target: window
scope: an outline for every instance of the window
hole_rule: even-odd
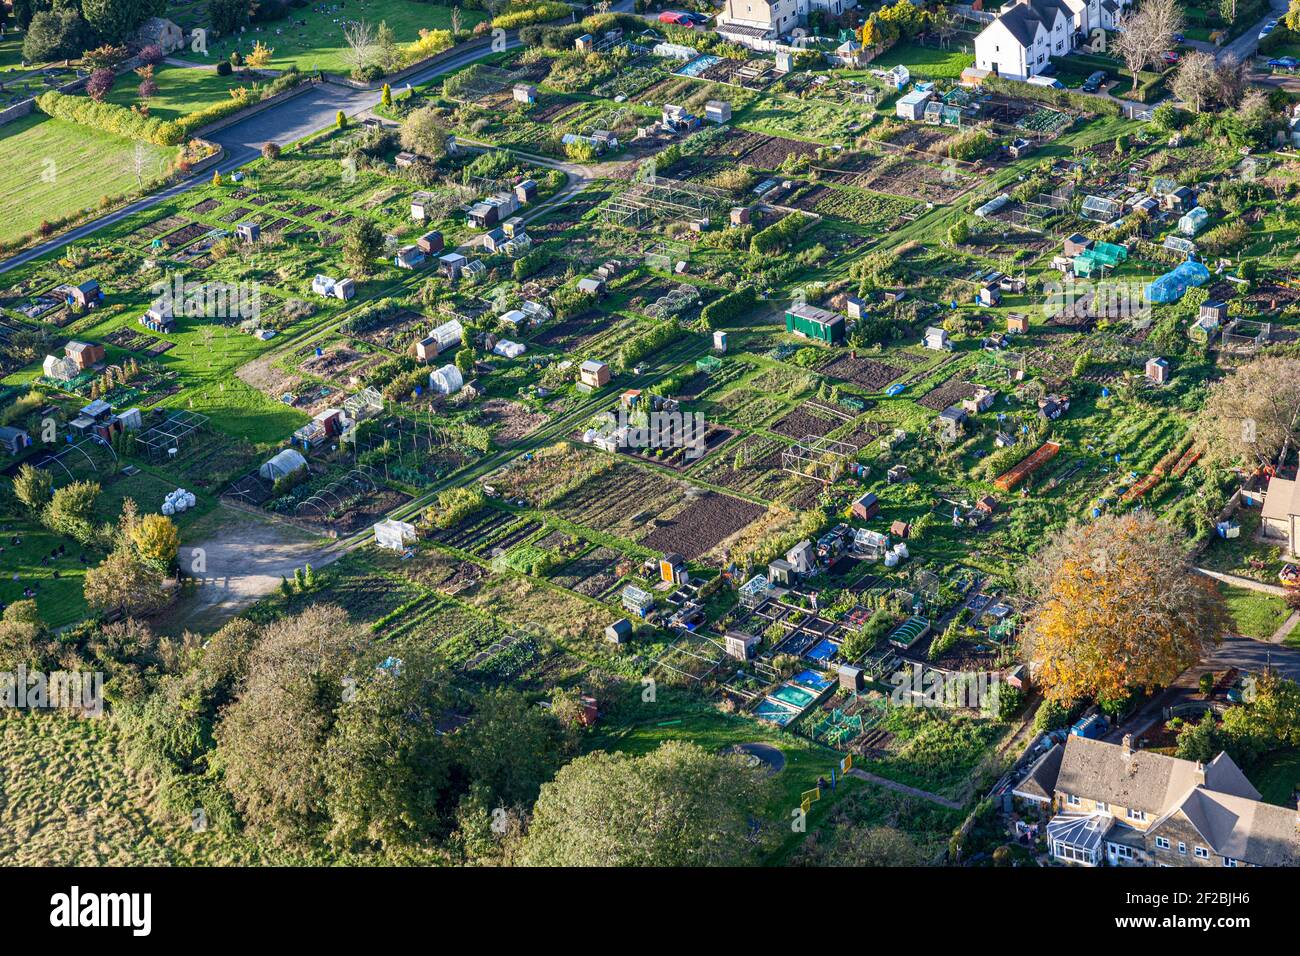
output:
[[[1184,842],[1180,841],[1178,844],[1178,852],[1183,855],[1186,855],[1186,846]]]
[[[1104,801],[1098,801],[1096,804],[1096,808],[1101,812],[1109,812],[1109,804]]]
[[[1226,867],[1230,867],[1235,868],[1239,866],[1239,862],[1235,859],[1225,857],[1223,865]]]
[[[1208,859],[1210,855],[1207,848],[1200,846],[1196,846],[1194,851],[1197,858],[1204,859]]]
[[[1146,820],[1146,812],[1132,808],[1127,808],[1127,816],[1129,819],[1141,822]]]
[[[1080,805],[1080,798],[1074,794],[1067,794],[1066,799],[1067,804],[1071,806],[1076,806]]]
[[[1113,856],[1120,860],[1131,861],[1134,855],[1132,847],[1122,844],[1110,843],[1109,847]]]
[[[1157,836],[1155,839],[1155,844],[1158,849],[1166,850],[1170,849],[1170,841],[1166,838]]]

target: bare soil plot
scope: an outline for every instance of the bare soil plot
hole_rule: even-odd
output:
[[[802,439],[809,436],[822,437],[845,423],[847,419],[815,406],[805,402],[773,424],[770,431],[796,439]]]
[[[978,386],[959,377],[955,376],[931,390],[918,400],[918,404],[935,411],[940,411],[973,397]]]
[[[845,380],[873,391],[881,390],[891,382],[903,375],[905,370],[873,359],[854,357],[851,353],[838,356],[823,366],[821,370],[824,374]]]
[[[499,445],[507,446],[515,443],[530,435],[549,420],[548,416],[519,403],[503,399],[491,399],[484,402],[480,409],[479,424],[496,427],[492,439]]]
[[[641,540],[643,545],[659,551],[678,553],[689,560],[699,557],[721,541],[740,531],[765,513],[762,506],[740,499],[712,492],[704,492],[675,516]]]

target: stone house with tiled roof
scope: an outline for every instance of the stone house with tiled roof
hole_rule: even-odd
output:
[[[1047,827],[1051,856],[1062,862],[1082,865],[1165,866],[1300,866],[1300,818],[1296,810],[1263,802],[1257,790],[1225,752],[1206,764],[1134,749],[1128,736],[1121,745],[1072,735],[1064,743],[1040,757],[1012,792],[1018,798],[1044,804],[1048,793],[1054,815]]]

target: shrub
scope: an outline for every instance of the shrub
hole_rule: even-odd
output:
[[[230,76],[233,72],[233,68],[230,62],[224,60],[217,63],[216,68],[216,72],[218,76]]]
[[[728,294],[704,307],[701,313],[701,319],[711,328],[718,328],[741,317],[754,308],[756,301],[754,289],[742,289]]]
[[[491,24],[494,29],[513,29],[563,18],[570,14],[571,9],[568,5],[557,0],[537,0],[539,1],[528,5],[513,3],[493,19]]]

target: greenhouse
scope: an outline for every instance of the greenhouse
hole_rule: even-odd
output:
[[[1124,209],[1122,203],[1100,196],[1091,195],[1086,197],[1082,205],[1080,216],[1091,221],[1108,223],[1119,217]]]
[[[1190,287],[1203,285],[1210,277],[1210,271],[1202,264],[1189,259],[1172,270],[1153,281],[1147,288],[1148,299],[1154,303],[1165,304],[1179,301]]]
[[[1178,229],[1185,236],[1195,236],[1205,225],[1210,217],[1208,211],[1202,207],[1198,206],[1179,218]]]

